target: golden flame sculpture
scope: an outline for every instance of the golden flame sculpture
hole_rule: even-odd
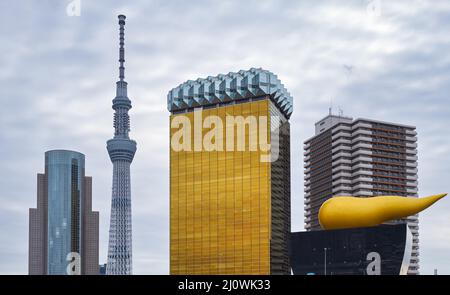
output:
[[[414,198],[395,196],[384,196],[364,198],[356,197],[347,197],[345,196],[332,198],[323,203],[319,211],[319,221],[322,228],[327,230],[375,226],[388,221],[403,218],[417,213],[427,208],[448,194],[440,194],[422,198]]]

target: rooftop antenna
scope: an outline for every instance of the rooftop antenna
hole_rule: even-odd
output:
[[[118,16],[119,22],[119,39],[120,43],[119,52],[119,64],[120,62],[119,71],[119,77],[120,81],[124,81],[124,70],[125,70],[124,66],[125,58],[124,39],[124,29],[126,16],[124,15],[120,15]]]
[[[338,107],[338,111],[339,117],[343,117],[343,111],[339,105]]]
[[[331,117],[332,113],[332,98],[330,98],[329,114]]]

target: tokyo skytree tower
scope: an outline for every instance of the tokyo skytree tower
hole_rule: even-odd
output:
[[[132,274],[132,222],[131,215],[130,166],[136,151],[136,142],[130,139],[128,134],[130,130],[130,122],[128,111],[132,107],[130,99],[127,96],[127,82],[124,81],[124,37],[125,15],[118,15],[120,31],[119,34],[120,40],[119,61],[120,65],[119,70],[119,80],[116,84],[116,97],[112,100],[114,112],[114,127],[115,131],[113,139],[107,140],[107,149],[113,165],[112,196],[107,267],[106,273],[109,275],[127,275]]]

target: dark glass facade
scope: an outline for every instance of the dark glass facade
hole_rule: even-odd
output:
[[[383,225],[374,227],[339,230],[332,230],[297,232],[291,234],[291,240],[290,257],[292,270],[295,275],[305,275],[309,274],[324,275],[364,275],[369,274],[392,275],[406,274],[409,266],[412,243],[412,236],[406,224],[399,224],[395,225]]]

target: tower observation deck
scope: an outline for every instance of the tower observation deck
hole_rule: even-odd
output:
[[[107,141],[107,148],[113,167],[112,193],[111,214],[109,236],[109,242],[106,273],[110,275],[127,275],[132,274],[132,235],[130,166],[136,151],[136,141],[129,139],[130,124],[130,120],[128,112],[132,107],[131,102],[127,95],[127,82],[125,82],[125,71],[124,64],[125,60],[124,37],[125,15],[119,15],[119,38],[120,42],[119,57],[119,81],[116,82],[116,97],[112,100],[114,112],[114,137]]]

